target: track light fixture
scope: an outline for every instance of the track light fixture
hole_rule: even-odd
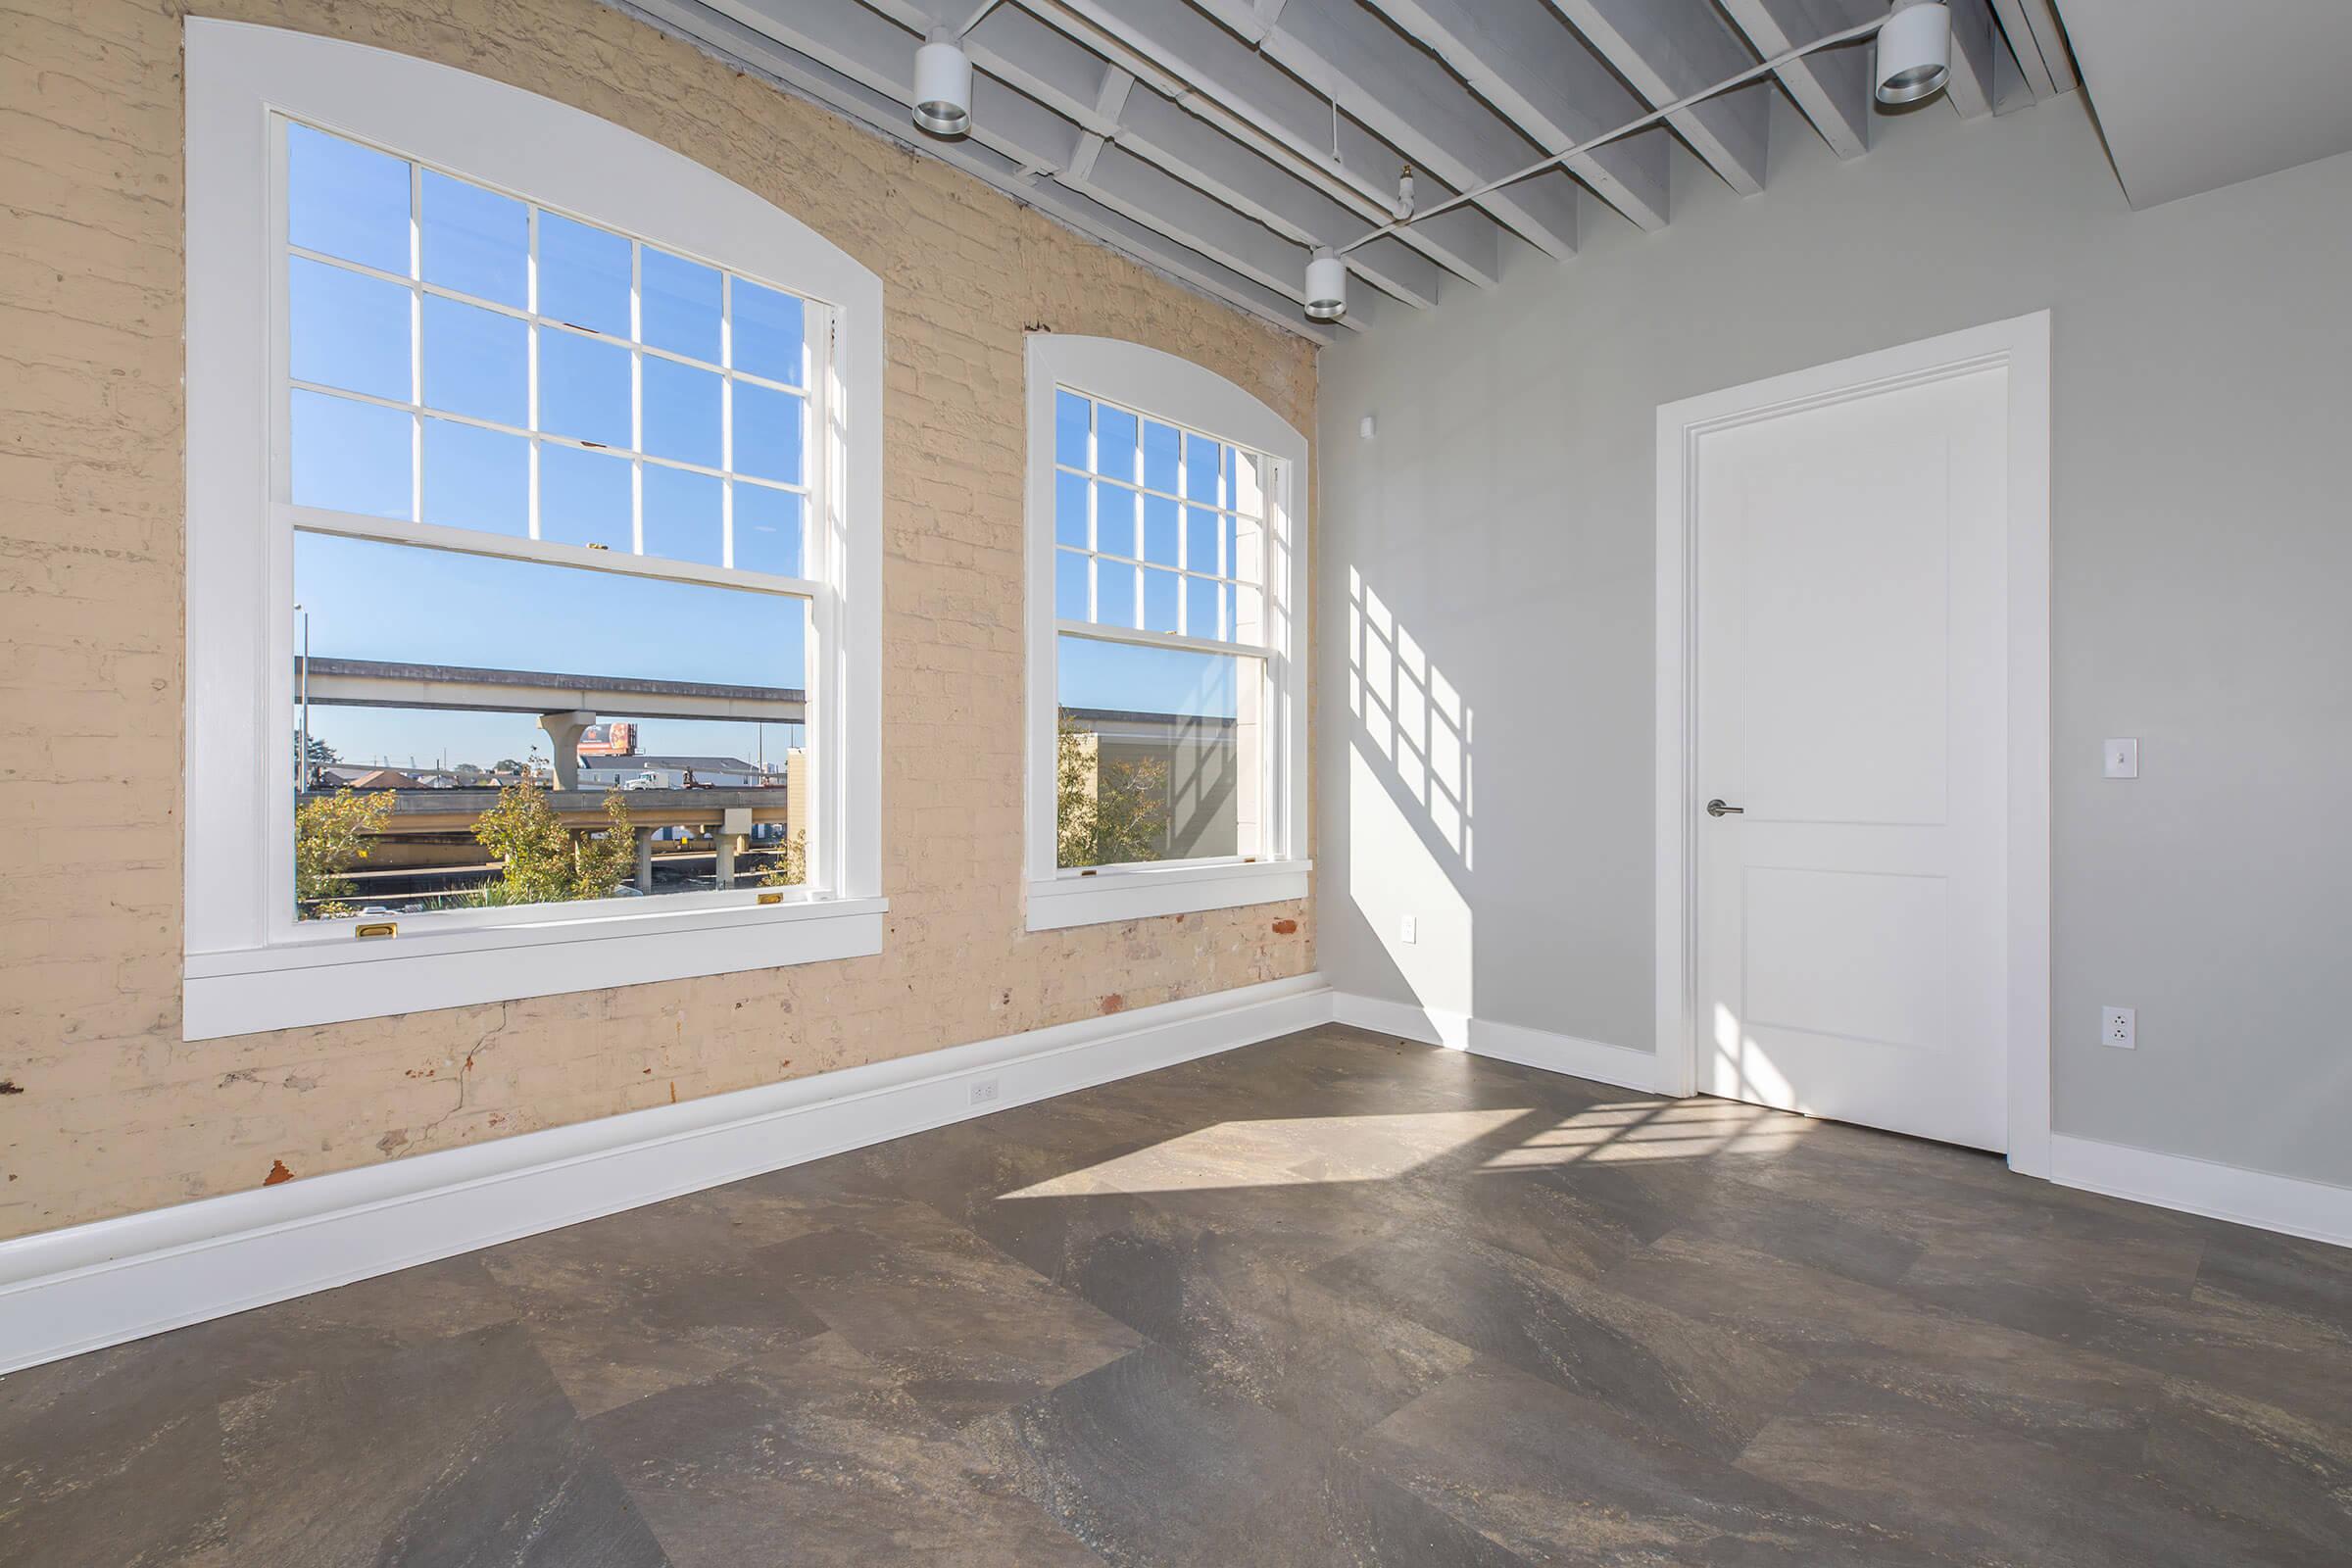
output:
[[[970,131],[971,65],[957,35],[943,28],[934,31],[917,51],[915,66],[915,101],[912,113],[913,122],[921,129],[938,137],[961,137]]]
[[[1942,0],[1914,0],[1891,13],[1880,31],[1877,42],[1876,96],[1881,104],[1899,106],[1921,101],[1943,89],[1949,77],[1950,12]]]
[[[1316,249],[1306,266],[1304,313],[1311,318],[1321,321],[1337,320],[1345,316],[1347,309],[1347,266],[1333,249],[1327,246]]]

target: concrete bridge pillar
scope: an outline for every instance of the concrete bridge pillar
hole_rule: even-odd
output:
[[[734,886],[736,859],[752,827],[752,813],[749,808],[726,808],[722,819],[713,836],[716,855],[715,883],[720,889]]]
[[[549,734],[553,751],[552,764],[559,790],[569,791],[578,789],[578,770],[577,748],[582,733],[597,722],[597,714],[586,710],[542,713],[538,722]]]
[[[635,847],[635,884],[641,893],[652,894],[654,890],[653,849],[659,829],[641,826],[634,829]]]

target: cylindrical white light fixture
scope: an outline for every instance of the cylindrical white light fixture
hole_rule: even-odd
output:
[[[944,30],[934,32],[916,52],[914,124],[935,136],[959,137],[970,131],[971,64],[958,39]]]
[[[1345,263],[1330,246],[1316,249],[1307,265],[1305,278],[1305,314],[1315,320],[1335,320],[1345,316],[1347,308],[1347,269]]]
[[[1877,40],[1876,95],[1879,103],[1904,106],[1930,97],[1944,87],[1949,77],[1950,11],[1940,0],[1916,0],[1894,11],[1880,30]]]

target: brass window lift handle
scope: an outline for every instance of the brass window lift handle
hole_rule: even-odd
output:
[[[1709,800],[1705,808],[1709,816],[1720,817],[1730,814],[1743,814],[1743,808],[1727,805],[1721,798]]]

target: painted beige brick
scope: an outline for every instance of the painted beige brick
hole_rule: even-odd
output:
[[[256,1186],[278,1159],[301,1177],[1312,970],[1311,903],[1030,936],[1021,930],[1021,662],[1023,338],[1030,325],[1145,341],[1231,376],[1311,432],[1316,372],[1310,344],[1237,315],[1082,239],[969,178],[790,98],[591,0],[209,0],[198,13],[325,32],[476,71],[612,120],[690,155],[809,222],[885,278],[885,875],[892,911],[881,956],[191,1044],[179,1040],[182,664],[181,5],[161,0],[0,0],[0,1237]]]

